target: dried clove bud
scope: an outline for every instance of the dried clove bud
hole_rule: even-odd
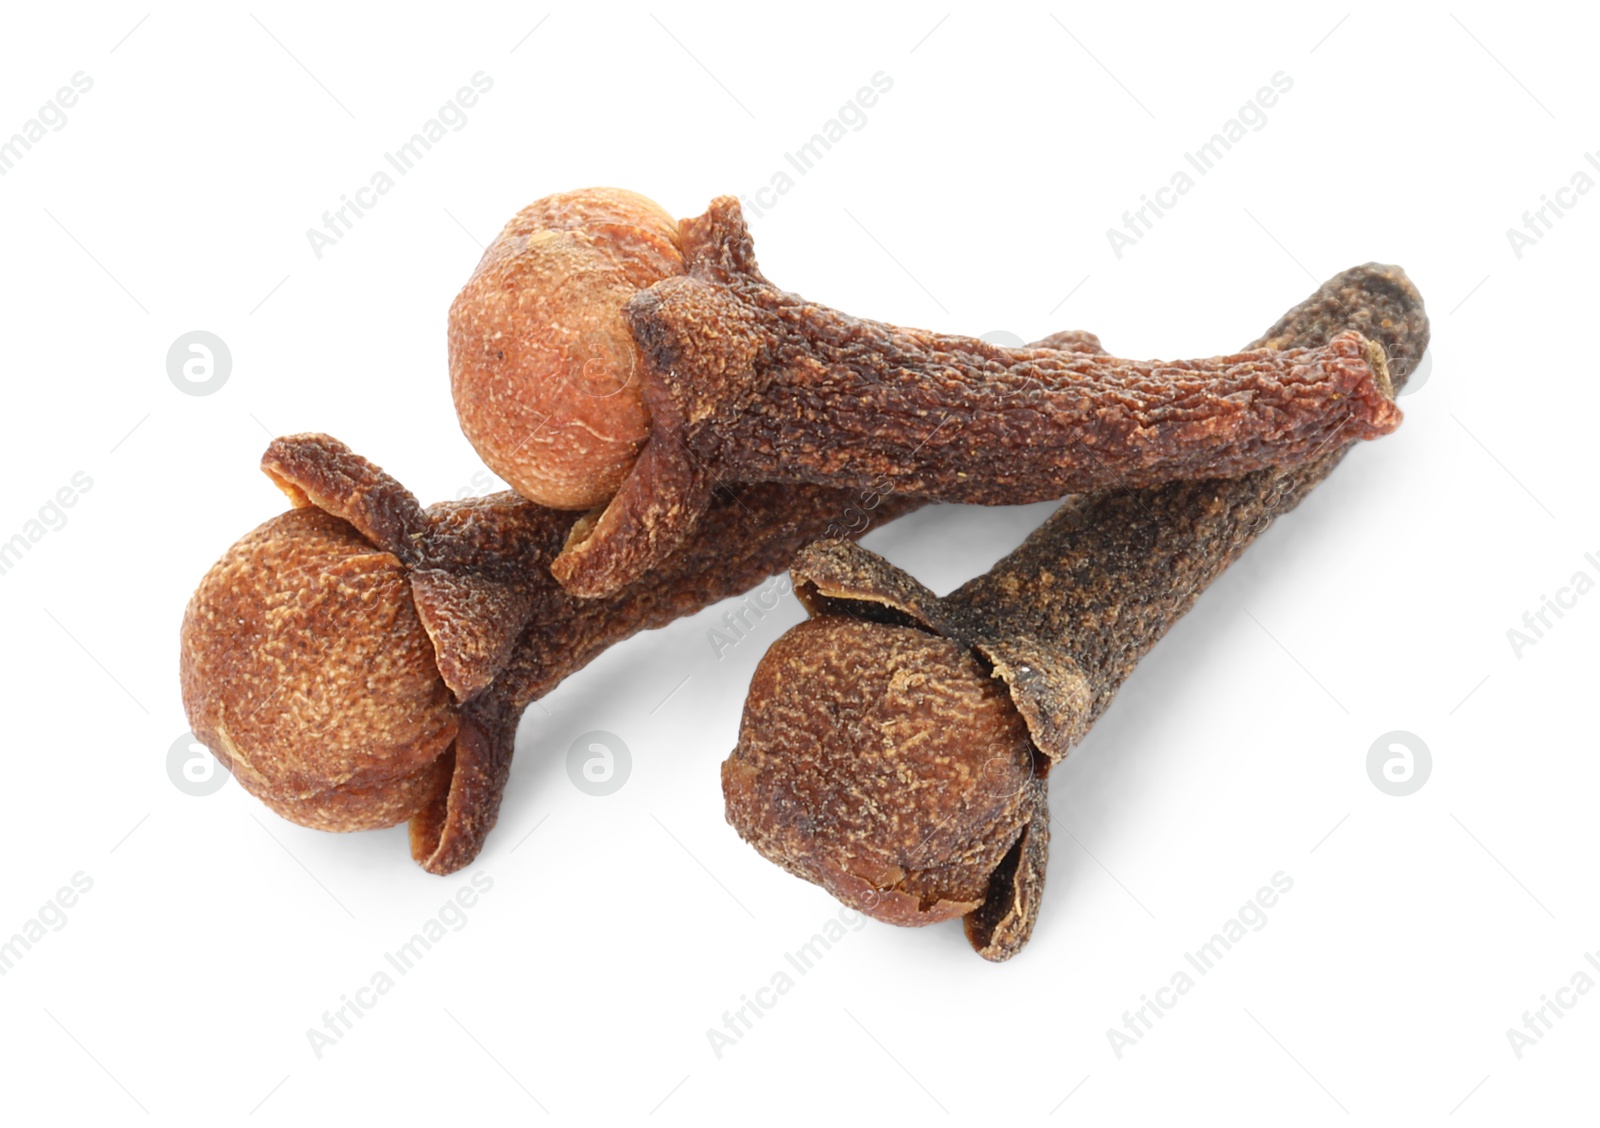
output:
[[[676,221],[651,200],[626,190],[601,188],[550,196],[524,209],[506,225],[452,305],[449,317],[449,349],[453,396],[463,431],[482,449],[494,450],[490,467],[527,499],[552,507],[582,510],[605,502],[616,492],[651,431],[636,379],[637,351],[623,310],[638,290],[684,271]]]
[[[552,571],[576,595],[601,596],[636,578],[690,537],[718,483],[772,481],[863,488],[886,482],[895,491],[951,501],[1006,504],[1061,497],[1077,491],[1237,474],[1301,461],[1325,443],[1377,437],[1399,424],[1381,349],[1352,330],[1306,347],[1255,350],[1201,361],[1143,362],[1035,347],[1008,349],[977,340],[857,319],[776,289],[760,274],[737,200],[719,197],[705,214],[672,227],[658,207],[630,193],[599,189],[540,200],[507,226],[451,309],[451,363],[454,394],[463,429],[486,462],[525,496],[556,506],[596,508],[575,526]]]
[[[747,590],[785,566],[798,548],[820,537],[858,536],[925,503],[922,499],[808,486],[761,485],[715,497],[695,541],[640,581],[603,600],[579,600],[563,590],[547,571],[579,515],[533,504],[512,492],[422,507],[399,482],[328,435],[305,434],[272,441],[261,467],[298,507],[265,523],[235,544],[203,579],[186,610],[180,644],[183,697],[192,728],[245,787],[285,819],[318,829],[349,832],[410,822],[412,856],[430,872],[448,873],[472,862],[497,817],[521,711],[615,643]],[[1047,338],[1050,348],[1100,352],[1094,334],[1070,330]]]
[[[183,701],[193,730],[250,792],[287,820],[326,831],[382,828],[410,819],[412,856],[431,873],[450,873],[474,859],[498,813],[521,711],[613,644],[748,589],[783,567],[799,547],[830,531],[858,535],[921,504],[917,499],[886,497],[863,509],[853,491],[764,485],[714,500],[698,539],[665,566],[605,600],[578,600],[559,587],[545,565],[558,552],[578,514],[539,507],[509,492],[422,508],[396,480],[327,435],[299,435],[272,441],[261,465],[298,507],[273,518],[237,542],[205,576],[187,607],[180,636]]]
[[[1292,507],[1336,466],[1349,447],[1331,439],[1324,450],[1298,468],[1261,470],[1241,477],[1097,494],[1071,500],[992,570],[942,599],[872,553],[835,540],[802,551],[792,566],[797,591],[814,617],[773,645],[753,678],[737,746],[722,768],[728,822],[764,856],[870,915],[897,924],[927,924],[960,913],[973,948],[990,960],[1006,960],[1026,943],[1037,913],[1050,837],[1045,778],[1102,713],[1139,659],[1276,516]],[[1413,369],[1427,346],[1428,325],[1419,294],[1399,268],[1368,265],[1339,274],[1281,320],[1257,344],[1273,348],[1315,346],[1353,327],[1383,345],[1398,383]]]
[[[245,787],[285,819],[323,830],[361,830],[413,820],[413,854],[426,868],[448,873],[460,853],[454,838],[481,839],[472,811],[458,811],[456,833],[418,836],[419,818],[471,771],[492,773],[498,733],[469,707],[505,661],[532,605],[538,565],[567,532],[560,517],[508,494],[422,510],[410,493],[388,475],[327,436],[303,435],[273,441],[261,466],[298,507],[271,519],[236,543],[204,577],[186,609],[181,635],[181,675],[185,707],[193,730]]]
[[[188,608],[182,632],[184,702],[194,731],[246,788],[284,818],[322,829],[340,830],[392,825],[409,817],[439,787],[446,754],[458,734],[455,702],[437,670],[433,647],[413,605],[407,568],[395,556],[376,547],[346,521],[318,508],[302,508],[276,516],[239,540],[206,576]]]
[[[992,876],[1028,823],[1037,804],[1033,743],[1005,691],[965,645],[912,627],[823,614],[786,633],[764,656],[748,699],[742,724],[740,748],[722,767],[730,820],[764,855],[797,875],[821,884],[847,904],[894,924],[917,925],[965,916],[982,906]]]

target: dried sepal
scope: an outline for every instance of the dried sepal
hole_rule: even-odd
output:
[[[389,474],[335,440],[315,433],[289,436],[272,440],[261,460],[262,471],[289,496],[297,507],[313,506],[347,522],[372,545],[390,552],[402,561],[412,563],[428,522],[414,496]]]
[[[441,569],[421,569],[410,572],[411,595],[418,615],[434,646],[440,677],[459,700],[469,700],[487,687],[506,663],[532,609],[532,597],[512,583],[472,574],[460,575]]]
[[[1042,778],[1034,781],[1033,786],[1037,793],[1032,804],[1032,818],[993,874],[983,903],[963,918],[964,931],[970,945],[978,954],[992,962],[1002,962],[1017,954],[1030,938],[1036,921],[1043,893],[1050,838],[1050,815],[1045,794],[1046,784]]]

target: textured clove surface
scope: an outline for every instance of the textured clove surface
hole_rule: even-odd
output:
[[[265,523],[233,546],[202,580],[186,611],[181,636],[182,693],[193,730],[251,792],[284,818],[318,829],[352,832],[410,821],[411,853],[430,872],[448,873],[472,862],[497,818],[522,710],[616,643],[747,590],[786,566],[798,548],[820,538],[856,537],[925,503],[922,499],[872,490],[765,484],[717,492],[695,537],[640,580],[603,599],[579,599],[556,583],[547,566],[586,518],[534,504],[513,492],[437,504],[425,510],[397,480],[328,435],[304,434],[272,441],[261,468],[298,508]],[[507,230],[535,240],[546,229],[616,228],[638,221],[637,201],[589,196],[578,202],[556,198],[521,215]],[[627,254],[643,260],[623,273],[637,284],[661,268],[660,247],[647,234],[624,242]],[[502,281],[514,288],[526,268],[516,240],[503,238],[480,265],[480,276],[509,259]],[[1101,349],[1093,334],[1068,330],[1046,339],[1053,347],[1091,352]]]
[[[558,578],[578,594],[601,594],[635,575],[689,534],[715,482],[780,481],[866,488],[876,484],[945,501],[1012,504],[1063,497],[1069,493],[1236,475],[1301,462],[1328,445],[1378,437],[1399,424],[1382,348],[1352,329],[1310,345],[1260,348],[1229,356],[1171,362],[1122,360],[1094,351],[1003,347],[972,339],[855,318],[775,288],[760,274],[738,203],[724,196],[704,215],[679,224],[685,269],[636,292],[628,301],[627,316],[642,357],[639,393],[650,414],[650,438],[605,510],[579,528],[554,566]]]
[[[906,668],[906,631],[921,631],[954,649],[913,648],[919,691],[932,703],[1003,686],[1011,717],[990,722],[989,739],[1004,742],[1020,720],[1036,754],[1031,808],[989,881],[983,904],[963,918],[972,947],[991,960],[1009,959],[1025,944],[1037,915],[1049,837],[1044,778],[1106,708],[1139,659],[1274,519],[1294,506],[1337,465],[1349,447],[1332,440],[1301,467],[1257,471],[1242,477],[1100,493],[1072,499],[993,569],[942,599],[873,553],[833,540],[803,550],[792,567],[797,591],[815,617],[773,646],[756,673],[738,744],[724,767],[728,820],[762,855],[882,919],[902,924],[929,922],[893,909],[893,883],[874,887],[889,909],[875,912],[869,895],[837,889],[838,858],[906,857],[900,846],[917,824],[929,835],[942,830],[944,812],[972,809],[984,795],[969,782],[940,776],[953,793],[918,823],[913,805],[884,838],[882,827],[831,817],[832,795],[876,792],[889,772],[914,791],[929,783],[929,768],[985,740],[973,731],[926,730],[935,747],[903,748],[892,726],[874,725],[876,702],[863,698],[850,705],[851,743],[839,754],[823,751],[835,688],[821,675],[847,660],[866,672],[867,697],[887,672]],[[1317,344],[1353,327],[1382,344],[1398,384],[1413,370],[1428,345],[1428,324],[1420,295],[1397,267],[1367,265],[1340,274],[1280,320],[1260,341],[1269,348]],[[992,833],[1017,821],[1009,811],[1002,820],[975,823],[972,835],[945,854],[920,853],[907,871],[939,870],[993,850]],[[834,773],[827,788],[798,788],[823,759]],[[856,746],[874,749],[859,763],[848,751]]]
[[[308,434],[273,440],[262,467],[298,506],[246,534],[204,576],[186,610],[181,633],[181,681],[186,712],[194,732],[254,795],[291,822],[333,831],[372,829],[410,820],[412,856],[432,873],[452,873],[475,858],[498,815],[521,711],[610,646],[750,588],[782,568],[798,548],[822,535],[857,535],[922,503],[906,496],[863,499],[853,491],[767,485],[718,496],[696,540],[668,564],[605,600],[580,600],[561,589],[547,569],[579,515],[537,506],[509,492],[422,508],[399,482],[327,435]]]
[[[676,221],[648,198],[621,189],[599,188],[547,197],[520,211],[500,232],[453,303],[449,315],[449,354],[453,397],[462,429],[487,463],[524,498],[557,508],[582,509],[604,502],[615,492],[649,434],[649,414],[641,399],[635,374],[640,361],[623,308],[637,290],[684,270]]]
[[[781,750],[757,739],[740,742],[749,755],[727,759],[722,772],[729,817],[762,853],[820,884],[848,905],[898,924],[918,924],[964,916],[982,905],[993,873],[1030,817],[1034,797],[1033,743],[1000,684],[989,679],[967,647],[914,628],[864,623],[844,616],[823,615],[795,628],[772,648],[751,685],[741,729],[753,733],[785,732]]]
[[[392,825],[409,817],[442,782],[441,759],[454,743],[457,729],[455,702],[436,668],[433,647],[409,597],[407,571],[399,559],[363,538],[348,522],[312,507],[277,515],[236,543],[202,580],[183,623],[182,690],[192,729],[247,789],[283,817],[321,829],[340,830]],[[338,791],[337,803],[318,802],[331,788]]]

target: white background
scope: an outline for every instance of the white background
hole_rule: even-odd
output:
[[[259,7],[27,6],[5,16],[0,135],[10,135],[79,70],[94,86],[0,181],[5,388],[0,541],[19,531],[80,470],[93,486],[0,582],[8,740],[0,940],[21,928],[80,870],[94,886],[0,981],[0,1114],[8,1121],[302,1123],[337,1118],[850,1122],[872,1116],[1149,1124],[1198,1115],[1241,1123],[1463,1123],[1593,1116],[1600,991],[1585,996],[1519,1059],[1505,1036],[1600,950],[1593,709],[1600,594],[1586,595],[1519,657],[1506,633],[1600,554],[1593,499],[1597,191],[1518,258],[1505,234],[1600,152],[1591,19],[1574,7],[1284,6],[880,10],[859,4],[383,10],[271,3]],[[534,197],[593,184],[630,186],[689,216],[719,193],[751,194],[880,70],[893,90],[753,227],[762,268],[779,284],[861,315],[967,333],[1090,328],[1122,356],[1205,356],[1238,348],[1337,270],[1372,259],[1403,264],[1429,300],[1433,366],[1396,435],[1363,447],[1224,577],[1148,658],[1099,726],[1051,779],[1056,831],[1046,899],[1031,946],[1004,966],[974,957],[956,926],[852,931],[720,1060],[706,1036],[838,911],[831,897],[764,862],[724,824],[718,777],[759,652],[801,615],[792,600],[719,661],[706,637],[723,607],[618,647],[527,714],[499,826],[470,872],[438,879],[410,862],[404,830],[333,836],[283,823],[232,783],[197,799],[168,780],[167,750],[186,729],[177,683],[179,616],[198,578],[231,541],[285,506],[255,464],[270,435],[325,430],[381,464],[427,501],[495,488],[456,426],[447,389],[445,311],[489,238]],[[1050,510],[926,510],[867,541],[941,592],[985,569]],[[319,1060],[306,1035],[475,873],[494,881],[467,919]],[[1294,890],[1137,1045],[1116,1056],[1107,1034],[1279,870]],[[1294,83],[1266,118],[1119,260],[1105,235],[1280,70]],[[494,88],[320,260],[305,235],[480,70]],[[573,737],[600,728],[632,749],[633,776],[610,798],[581,794],[564,767]],[[234,368],[216,395],[185,395],[166,376],[168,345],[194,328],[226,340]],[[1427,742],[1433,774],[1411,797],[1386,796],[1367,777],[1368,747],[1396,728]]]

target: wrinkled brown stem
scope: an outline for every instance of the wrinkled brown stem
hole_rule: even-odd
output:
[[[1008,349],[977,340],[854,318],[775,288],[760,275],[738,204],[722,197],[705,215],[679,225],[687,273],[667,277],[633,295],[626,312],[643,359],[641,395],[650,412],[650,439],[605,512],[579,525],[554,570],[571,591],[592,596],[608,591],[687,537],[714,482],[784,481],[866,488],[876,484],[941,500],[990,504],[1028,503],[1090,490],[1152,486],[1169,481],[1224,477],[1302,462],[1320,448],[1389,433],[1399,422],[1381,348],[1354,331],[1335,334],[1311,347],[1265,348],[1200,361],[1154,362],[1037,348]]]
[[[990,572],[942,599],[872,553],[840,542],[822,542],[801,553],[792,567],[798,591],[815,617],[774,646],[754,679],[738,746],[723,768],[729,821],[766,856],[869,913],[899,923],[924,923],[950,915],[940,905],[972,905],[965,915],[968,938],[985,958],[1008,959],[1026,942],[1036,916],[1049,837],[1043,777],[1089,729],[1142,656],[1271,522],[1296,504],[1337,465],[1349,447],[1334,440],[1297,468],[1262,470],[1233,479],[1176,483],[1149,490],[1106,492],[1071,500]],[[879,749],[854,775],[848,762],[817,763],[833,728],[867,725],[884,698],[872,698],[858,716],[839,717],[828,703],[827,671],[846,664],[868,683],[878,678],[886,696],[912,689],[933,705],[974,691],[972,670],[949,656],[952,642],[959,655],[978,659],[984,684],[1000,684],[1036,749],[1035,785],[1006,787],[1011,804],[997,805],[993,779],[1005,779],[1003,719],[985,733],[948,735],[943,728],[909,722],[878,728],[859,746]],[[1415,367],[1427,345],[1428,325],[1420,296],[1398,267],[1365,266],[1342,273],[1282,319],[1257,344],[1274,349],[1316,345],[1352,327],[1384,345],[1397,385]],[[939,804],[903,799],[918,794],[916,763],[968,763],[966,786],[943,787]],[[960,841],[959,848],[943,852],[883,850],[873,835],[903,843],[908,824]],[[971,893],[971,864],[992,866],[984,893]],[[865,815],[854,802],[863,795],[874,805]],[[874,874],[891,878],[887,886],[871,886]]]
[[[302,508],[274,519],[236,545],[203,580],[184,618],[182,670],[185,704],[193,730],[251,792],[288,819],[326,830],[368,829],[410,819],[412,854],[430,872],[450,874],[473,861],[498,815],[521,711],[610,646],[750,588],[782,568],[798,548],[821,535],[858,535],[921,504],[908,496],[863,500],[852,491],[762,485],[715,499],[696,541],[666,564],[605,600],[580,600],[563,591],[546,569],[578,515],[540,507],[509,493],[421,507],[397,481],[328,436],[302,435],[273,441],[262,467]]]
[[[747,590],[784,567],[800,547],[820,537],[855,537],[924,503],[918,498],[872,491],[764,484],[715,496],[693,541],[641,580],[603,599],[582,600],[561,589],[547,570],[579,515],[536,506],[510,492],[423,507],[398,481],[327,435],[304,435],[274,440],[263,457],[262,468],[299,507],[264,524],[233,547],[203,580],[184,617],[181,678],[191,727],[248,790],[293,822],[328,830],[366,829],[410,820],[412,855],[430,872],[450,873],[473,861],[497,817],[521,711],[617,642]],[[1098,350],[1091,334],[1065,333],[1049,339],[1055,347]]]
[[[781,570],[797,550],[830,528],[857,536],[924,503],[911,497],[885,497],[864,508],[857,493],[842,490],[786,487],[768,484],[716,499],[696,540],[639,581],[604,599],[584,600],[567,593],[550,576],[546,565],[561,542],[553,537],[543,545],[520,631],[507,657],[482,693],[464,703],[462,712],[483,732],[482,745],[463,751],[459,742],[453,783],[412,822],[413,852],[428,869],[445,874],[471,862],[494,822],[508,774],[517,724],[524,710],[612,646],[641,631],[655,629],[750,588]],[[564,534],[574,515],[539,509],[541,521]]]

